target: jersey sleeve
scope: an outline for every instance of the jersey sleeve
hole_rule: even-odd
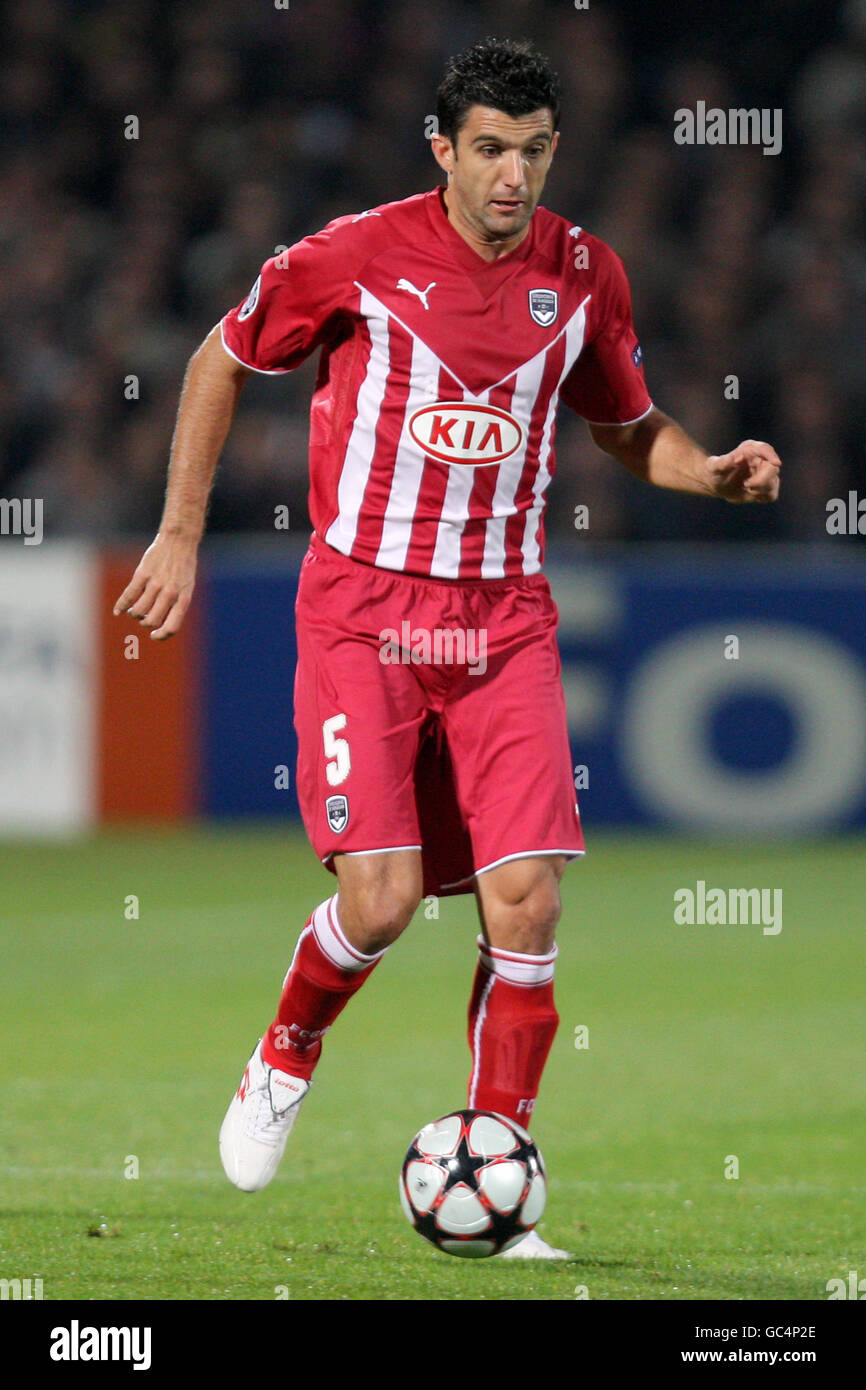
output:
[[[629,424],[647,414],[652,407],[643,372],[642,354],[633,323],[630,291],[623,262],[610,248],[605,248],[609,259],[599,289],[600,300],[597,332],[584,348],[562,385],[560,393],[562,400],[580,416],[593,424]]]
[[[346,247],[346,237],[334,233],[347,218],[334,223],[266,261],[245,300],[225,315],[220,324],[224,348],[243,365],[261,373],[281,373],[294,369],[327,338],[341,310],[347,308],[353,293],[353,260]]]

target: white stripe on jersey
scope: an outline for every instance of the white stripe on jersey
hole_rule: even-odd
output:
[[[431,572],[442,577],[458,578],[460,570],[461,544],[464,529],[469,519],[469,503],[475,480],[475,469],[467,466],[451,466],[440,518],[437,528],[436,542],[431,565]],[[489,404],[489,390],[476,395],[464,388],[463,399],[475,401],[479,404]]]
[[[399,443],[396,452],[391,485],[376,563],[387,568],[403,570],[411,538],[417,500],[426,460],[412,439],[407,424],[414,410],[428,403],[430,399],[429,380],[433,379],[438,384],[441,361],[422,340],[405,329],[412,338],[412,352],[410,384]],[[387,316],[388,310],[380,306]]]
[[[325,540],[343,554],[349,555],[355,540],[361,508],[371,469],[375,450],[377,422],[386,391],[390,362],[387,313],[384,320],[375,312],[382,307],[374,297],[361,289],[360,313],[367,319],[371,340],[371,348],[364,379],[358,392],[357,409],[339,478],[337,495],[338,515],[326,532]]]
[[[551,451],[551,439],[558,399],[559,387],[582,349],[586,325],[586,306],[592,295],[588,295],[565,326],[566,342],[563,368],[555,389],[552,393],[542,432],[539,448],[539,464],[533,487],[533,507],[527,512],[522,549],[525,573],[532,573],[541,569],[541,557],[538,536],[540,520],[544,509],[544,495],[552,478],[547,465]]]
[[[582,349],[585,326],[585,300],[553,341],[518,369],[510,411],[525,425],[525,439],[521,450],[501,464],[491,505],[493,517],[487,522],[481,572],[483,578],[504,577],[506,556],[505,539],[508,519],[514,512],[514,503],[525,466],[533,414],[541,386],[548,353],[561,335],[566,334],[566,361]],[[546,457],[549,452],[549,432],[546,421],[539,445],[547,444]],[[580,336],[569,335],[574,319],[580,316]],[[537,532],[538,520],[536,516],[533,529]]]

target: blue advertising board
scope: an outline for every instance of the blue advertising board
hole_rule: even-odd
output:
[[[806,835],[863,823],[866,818],[866,565],[855,557],[816,557],[813,551],[763,552],[711,547],[700,550],[673,549],[649,559],[637,549],[618,553],[615,560],[565,563],[558,556],[547,568],[561,612],[560,641],[575,768],[582,814],[587,824],[641,824],[742,836]]]
[[[298,815],[295,776],[297,742],[293,724],[293,683],[296,658],[294,611],[300,556],[279,560],[249,557],[234,559],[215,554],[206,556],[203,580],[202,668],[200,675],[202,742],[200,804],[204,815],[221,818]]]

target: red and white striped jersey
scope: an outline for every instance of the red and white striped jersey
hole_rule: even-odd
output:
[[[335,549],[362,562],[408,573],[455,579],[486,579],[535,573],[543,565],[545,496],[554,471],[555,414],[560,398],[588,421],[621,425],[639,419],[651,409],[631,314],[630,293],[622,262],[605,243],[544,208],[535,209],[527,236],[514,251],[494,262],[484,261],[451,226],[440,189],[339,219],[266,262],[246,301],[226,315],[221,324],[223,345],[242,365],[265,374],[290,371],[321,346],[310,424],[310,513],[317,534]]]

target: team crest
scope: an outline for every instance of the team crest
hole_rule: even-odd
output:
[[[349,815],[348,798],[342,794],[328,796],[325,804],[328,823],[334,833],[340,834],[348,825]]]
[[[546,327],[553,323],[557,317],[558,311],[558,293],[552,289],[529,289],[529,308],[532,319],[542,327]]]

